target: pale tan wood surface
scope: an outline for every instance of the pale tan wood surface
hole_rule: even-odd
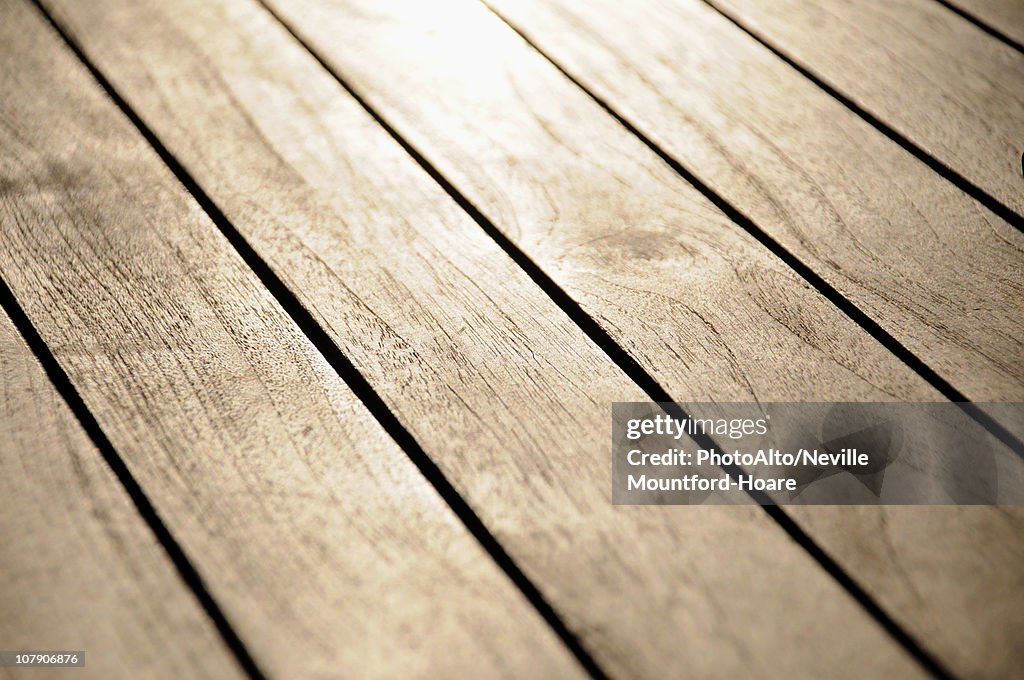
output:
[[[84,678],[221,678],[242,677],[241,670],[212,624],[133,505],[127,493],[63,401],[9,318],[0,310],[0,516],[0,644],[9,651],[85,650],[84,669],[0,668],[0,676],[15,678],[73,677]]]
[[[956,7],[1004,35],[1020,43],[1024,43],[1024,3],[1019,0],[950,0],[950,4]]]
[[[1024,215],[1024,178],[1020,164],[1024,147],[1024,55],[931,0],[710,0],[755,33],[1003,203],[1019,215]]]
[[[155,132],[322,323],[464,495],[606,670],[621,677],[667,677],[686,670],[702,677],[772,674],[860,676],[865,673],[913,677],[918,667],[758,508],[616,508],[610,505],[607,410],[614,399],[644,399],[643,395],[270,17],[250,1],[188,2],[171,12],[163,3],[106,1],[47,3]],[[711,263],[701,251],[719,243],[711,226],[693,240],[693,260],[716,286],[732,291],[731,266],[717,250]],[[755,250],[755,258],[790,286],[795,279]],[[708,207],[689,208],[697,218],[721,222]],[[680,186],[667,175],[656,175],[672,190]],[[854,347],[873,347],[867,339],[853,336]],[[726,234],[726,244],[748,244]]]
[[[965,396],[976,401],[1024,401],[1024,236],[918,161],[699,0],[642,0],[635,2],[552,0],[492,0],[492,6],[572,75],[811,268]]]
[[[817,270],[972,399],[1021,400],[1024,240],[1017,232],[916,161],[701,3],[526,1],[491,0],[492,5],[579,80],[758,223]],[[850,572],[867,583],[895,616],[968,677],[1007,677],[1022,661],[1022,616],[1006,596],[1024,587],[1023,512],[977,508],[863,509],[791,511],[814,527],[814,535],[847,559]]]
[[[472,3],[350,3],[310,1],[283,3],[277,8],[428,159],[586,309],[679,399],[811,399],[834,400],[937,399],[939,394],[885,351],[719,213],[637,141],[487,12]],[[962,511],[986,531],[949,529],[949,512],[906,513],[901,509],[821,508],[793,513],[884,607],[944,663],[995,673],[1017,660],[1020,612],[1002,605],[1002,595],[1019,583],[1020,547],[1017,520],[1003,521],[998,511],[983,508]],[[952,593],[946,588],[956,574],[975,575]],[[989,548],[1000,557],[981,565]]]
[[[305,337],[81,65],[27,2],[0,2],[2,202],[0,209],[0,272],[195,566],[263,671],[277,677],[571,677],[580,673],[575,659]]]
[[[470,0],[446,0],[429,5],[397,1],[369,5],[355,0],[294,0],[278,8],[349,81],[486,216],[617,338],[643,364],[680,382],[679,400],[767,400],[899,398],[920,387],[920,380],[681,178],[494,16]]]

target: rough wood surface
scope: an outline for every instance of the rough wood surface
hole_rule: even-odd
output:
[[[0,146],[4,160],[0,177],[0,271],[98,420],[196,566],[228,618],[265,672],[281,677],[571,677],[579,673],[575,660],[409,461],[280,308],[264,287],[32,7],[18,1],[0,3]]]
[[[218,678],[241,677],[240,669],[215,629],[136,510],[122,486],[88,438],[8,318],[0,311],[0,510],[0,571],[4,580],[0,592],[0,639],[5,650],[85,650],[86,667],[62,671],[81,678]],[[32,678],[55,674],[52,670],[4,668],[0,676]]]
[[[832,285],[968,398],[977,401],[1024,401],[1024,236],[932,171],[700,1],[578,2],[571,0],[492,0],[491,5],[576,78]]]
[[[282,13],[347,79],[487,217],[657,375],[673,376],[682,388],[675,396],[682,401],[802,400],[812,391],[819,399],[901,398],[919,386],[921,381],[743,230],[738,227],[482,6],[460,0],[445,0],[428,6],[412,2],[367,3],[356,0],[296,0],[279,5]]]
[[[710,0],[762,38],[817,75],[1016,212],[1024,216],[1024,178],[1020,167],[1024,144],[1024,55],[931,0]]]
[[[970,397],[981,400],[1021,400],[1024,360],[1022,348],[1024,241],[1018,231],[1000,221],[857,118],[703,4],[677,2],[591,3],[492,0],[491,4],[576,77],[660,145],[695,170],[707,182],[860,305]],[[817,538],[847,559],[846,565],[912,630],[967,677],[1007,677],[1022,662],[1021,614],[1004,597],[1024,586],[1024,541],[1020,540],[1024,512],[975,508],[898,509],[844,509],[847,521],[829,522],[834,511],[792,511],[804,521],[812,521]]]
[[[1004,35],[1020,43],[1024,43],[1024,3],[1017,0],[950,0],[950,4],[956,7]]]
[[[702,677],[778,674],[862,677],[863,673],[914,676],[918,670],[833,582],[757,508],[615,508],[609,504],[608,408],[611,401],[645,397],[572,323],[265,12],[246,0],[183,3],[188,11],[170,12],[162,2],[48,2],[142,117],[329,331],[603,665],[614,676],[660,678],[686,671]],[[767,267],[765,294],[776,304],[775,276],[792,288],[794,279],[743,240],[722,229],[723,220],[706,206],[684,204],[668,214],[709,225],[688,240],[690,257],[680,262],[708,275],[710,304],[735,291],[730,246]],[[645,159],[640,148],[632,147],[622,172],[651,171],[662,198],[686,188]],[[794,294],[812,310],[828,309],[799,286]],[[611,152],[593,176],[606,177],[618,164]],[[685,340],[715,343],[702,329],[686,331]],[[522,148],[542,155],[549,150],[530,135]],[[870,341],[855,335],[850,342],[870,353]],[[804,343],[786,336],[786,347],[803,352]]]
[[[482,8],[470,3],[372,3],[302,0],[279,4],[280,11],[411,143],[586,309],[680,400],[810,399],[835,400],[937,399],[938,395],[719,213],[637,141]],[[959,511],[914,512],[898,508],[823,508],[795,510],[794,515],[895,617],[946,663],[996,674],[1019,660],[1021,613],[1001,604],[1020,582],[1019,514],[984,508],[963,510],[962,523],[976,525],[973,530],[950,529],[948,519]],[[947,589],[951,579],[973,574],[953,592]],[[1000,553],[1000,559],[986,561],[989,546]]]

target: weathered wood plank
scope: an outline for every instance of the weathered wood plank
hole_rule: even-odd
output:
[[[440,465],[606,669],[624,677],[667,677],[685,667],[696,676],[725,677],[748,674],[915,675],[916,667],[758,508],[615,508],[609,503],[608,408],[612,400],[644,399],[643,393],[613,365],[269,15],[247,0],[183,1],[172,12],[163,2],[48,2],[136,110],[337,340],[427,451]],[[722,219],[704,206],[670,213],[710,222],[687,262],[724,291],[712,299],[721,302],[734,291],[728,248],[738,242],[742,257],[752,249],[734,236],[716,237]],[[655,167],[651,171],[666,196],[682,187]],[[756,251],[753,258],[788,283],[794,280]],[[652,165],[647,161],[627,162],[623,173]],[[686,331],[685,339],[709,342],[703,332]],[[814,297],[796,292],[815,311]],[[870,351],[868,339],[851,340]]]
[[[1021,172],[1024,132],[1024,56],[931,0],[708,0],[787,55],[1019,214],[1024,216],[1024,177]]]
[[[492,0],[491,5],[597,96],[610,103],[624,117],[838,290],[963,394],[975,401],[1024,401],[1024,236],[934,173],[699,0],[621,2],[525,1]]]
[[[1024,3],[1017,0],[949,0],[949,4],[961,10],[1020,44],[1024,44]]]
[[[65,404],[7,316],[0,310],[0,519],[2,587],[0,591],[0,639],[5,650],[86,650],[86,668],[69,672],[97,678],[225,678],[241,676],[240,668],[114,475]],[[41,677],[45,669],[3,670],[19,677]]]
[[[593,92],[609,102],[656,143],[696,171],[699,176],[876,319],[968,396],[980,400],[1022,400],[1024,297],[1024,240],[1016,230],[1000,221],[804,79],[722,17],[697,2],[511,2],[492,0],[491,4]],[[970,677],[1006,677],[1020,662],[1022,616],[1005,603],[1005,594],[1024,590],[1024,543],[1020,538],[1024,513],[1015,510],[929,508],[887,510],[880,526],[875,510],[843,510],[860,521],[814,521],[815,535],[828,546],[845,543],[851,571],[869,584],[907,626],[944,653],[953,667]]]
[[[930,399],[939,396],[731,223],[485,10],[471,3],[294,2],[279,7],[385,116],[484,212],[555,279],[679,399]],[[992,517],[998,510],[966,510],[988,534],[950,531],[947,512],[902,514],[903,510],[826,508],[800,511],[797,517],[841,560],[900,620],[951,663],[959,655],[988,668],[1004,667],[1015,658],[1020,615],[992,602],[1019,580],[1019,536],[1014,525]],[[316,139],[325,148],[350,149],[353,142],[323,142],[324,126],[281,132],[309,110],[332,110],[315,99],[303,107],[279,105],[244,142],[217,148],[214,134],[179,146],[194,151],[196,173],[212,186],[225,181],[214,160],[269,138],[290,167],[323,188],[347,187],[337,201],[344,214],[360,214],[348,188],[357,185],[341,159],[334,174],[322,174],[323,160],[308,149]],[[393,371],[377,369],[374,381],[424,442],[451,428],[410,399],[417,395]],[[328,318],[349,318],[346,309],[331,310],[317,289],[326,276],[309,276],[294,285]],[[286,101],[300,87],[280,85],[277,97],[235,85],[234,96],[264,110],[267,100]],[[503,385],[499,393],[520,412],[519,422],[539,422],[520,405],[537,402],[536,393]],[[167,115],[140,75],[131,90],[148,112]],[[988,660],[962,640],[999,639],[998,653]],[[578,381],[579,365],[601,365],[578,356],[557,364],[559,372]],[[466,377],[447,373],[418,393],[423,396],[463,382]],[[952,594],[943,591],[949,575],[975,571],[976,577]],[[199,114],[189,108],[160,130],[170,137]],[[106,66],[126,62],[128,41],[107,48]],[[539,437],[556,451],[572,451],[573,441],[563,435]],[[489,397],[478,390],[458,392],[478,412]],[[353,350],[362,365],[380,365],[373,346]],[[459,264],[477,280],[516,280]],[[989,545],[1002,556],[981,570],[978,562]],[[406,306],[382,315],[390,324],[409,316]],[[461,462],[449,468],[463,484],[473,483]],[[410,181],[372,196],[408,194]],[[423,336],[406,318],[401,338]],[[455,251],[447,237],[431,235],[443,252]],[[605,397],[591,387],[594,401],[624,399],[627,391]],[[510,373],[523,361],[513,354],[502,365]],[[979,598],[957,614],[963,593]],[[569,410],[582,416],[594,406],[574,406]],[[582,583],[585,570],[575,569],[574,585]],[[220,130],[209,115],[201,127]],[[425,365],[443,365],[451,361],[432,357]],[[378,300],[383,296],[366,291],[359,298]],[[369,164],[362,156],[351,164],[362,169]],[[944,552],[968,544],[975,550]],[[356,127],[340,120],[330,128]],[[212,101],[210,92],[190,100]],[[239,223],[254,221],[239,210]],[[196,81],[179,73],[173,81]],[[229,82],[250,80],[234,73]],[[979,617],[986,625],[967,627]],[[953,618],[933,621],[940,612]]]
[[[228,618],[265,672],[283,677],[571,677],[580,673],[574,658],[289,318],[130,124],[27,2],[0,2],[0,146],[5,160],[0,177],[0,271],[98,420],[196,566]]]

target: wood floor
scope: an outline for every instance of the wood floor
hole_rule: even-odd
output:
[[[449,678],[1024,678],[1024,509],[1017,507],[636,507],[611,505],[610,408],[612,401],[1024,401],[1024,2],[1003,0],[0,0],[0,650],[86,650],[86,665],[52,677]],[[1024,432],[996,416],[989,425],[1018,446]],[[50,670],[0,668],[12,677],[49,677]]]

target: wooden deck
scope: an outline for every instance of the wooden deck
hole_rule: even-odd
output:
[[[1024,401],[1024,4],[1013,0],[404,0],[0,0],[0,575],[0,649],[87,650],[87,665],[59,677],[978,678],[1024,678],[1024,509],[1017,507],[628,507],[610,503],[609,410],[613,401]],[[999,421],[1010,441],[1024,433]]]

